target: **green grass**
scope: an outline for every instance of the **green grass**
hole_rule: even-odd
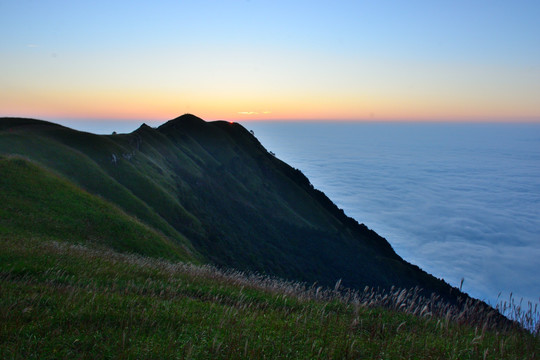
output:
[[[180,260],[195,260],[194,256],[185,248],[126,214],[115,206],[98,197],[82,190],[68,181],[29,161],[18,157],[0,157],[0,205],[0,234],[25,236],[26,237],[39,236],[82,243],[94,243],[108,246],[118,251],[133,252],[149,256]]]
[[[127,151],[120,146],[106,140],[107,137],[88,134],[83,134],[84,139],[79,139],[80,133],[71,130],[50,126],[52,128],[44,127],[49,131],[33,129],[35,131],[11,131],[0,133],[0,152],[9,155],[18,155],[28,158],[53,170],[84,189],[115,204],[131,215],[136,217],[145,223],[185,246],[193,250],[191,243],[164,219],[150,206],[139,198],[135,194],[107,172],[111,167],[111,154],[116,153],[120,158],[122,152]],[[133,174],[116,174],[122,181],[129,181],[133,176]],[[68,145],[78,144],[80,148],[72,147]],[[133,168],[121,162],[122,167]],[[142,168],[141,172],[147,172],[146,168]],[[144,189],[141,185],[138,189]],[[154,189],[150,189],[150,195]],[[74,139],[70,137],[76,135]]]
[[[301,284],[281,282],[275,279],[221,271],[208,266],[199,266],[119,253],[102,247],[76,245],[37,238],[24,238],[1,235],[0,244],[0,359],[56,359],[60,358],[117,359],[275,359],[535,359],[540,353],[540,338],[517,328],[505,330],[472,325],[432,314],[415,315],[357,301],[349,301],[329,290],[307,288]]]

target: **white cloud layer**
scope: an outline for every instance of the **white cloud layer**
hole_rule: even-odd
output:
[[[465,279],[463,289],[471,295],[495,304],[499,293],[506,300],[510,292],[526,301],[539,302],[540,292],[540,278],[537,274],[540,256],[540,140],[540,125],[418,124],[260,124],[248,123],[246,127],[253,130],[265,146],[280,158],[303,171],[315,186],[323,191],[350,216],[365,224],[387,238],[400,256],[458,287],[461,279]]]

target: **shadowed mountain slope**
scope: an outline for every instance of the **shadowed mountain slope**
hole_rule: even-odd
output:
[[[400,258],[387,241],[365,226],[348,217],[321,192],[315,189],[304,175],[270,154],[255,137],[239,124],[220,121],[206,122],[192,115],[184,115],[154,129],[144,124],[131,134],[107,135],[94,135],[38,120],[6,118],[0,119],[0,154],[23,156],[53,171],[87,191],[108,201],[191,253],[193,258],[222,266],[274,275],[284,278],[331,286],[340,278],[344,286],[362,288],[367,285],[385,287],[420,287],[454,301],[460,292]]]

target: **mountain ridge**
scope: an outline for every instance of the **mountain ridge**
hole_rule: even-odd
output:
[[[388,288],[394,286],[407,288],[421,287],[429,294],[433,292],[452,302],[465,294],[402,259],[392,248],[388,241],[344,213],[322,192],[314,188],[302,172],[291,167],[268,152],[252,134],[239,124],[222,121],[206,122],[190,113],[171,120],[156,128],[143,124],[130,134],[98,135],[76,131],[56,124],[33,119],[0,118],[0,154],[24,156],[63,176],[89,192],[102,197],[166,236],[170,239],[191,249],[195,257],[219,266],[263,273],[288,279],[331,286],[340,279],[345,286],[356,288],[371,286]]]

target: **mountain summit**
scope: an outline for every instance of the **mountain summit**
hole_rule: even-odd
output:
[[[143,125],[130,134],[98,135],[78,131],[39,120],[7,118],[0,119],[0,154],[22,156],[54,172],[89,193],[100,197],[162,236],[170,243],[178,247],[178,253],[187,254],[195,261],[277,276],[287,279],[332,286],[339,280],[345,286],[354,288],[395,286],[404,288],[419,287],[429,294],[434,293],[453,302],[461,292],[400,258],[385,239],[348,216],[320,191],[314,188],[302,172],[291,167],[268,152],[252,134],[239,124],[222,121],[207,122],[187,113],[156,128]]]

